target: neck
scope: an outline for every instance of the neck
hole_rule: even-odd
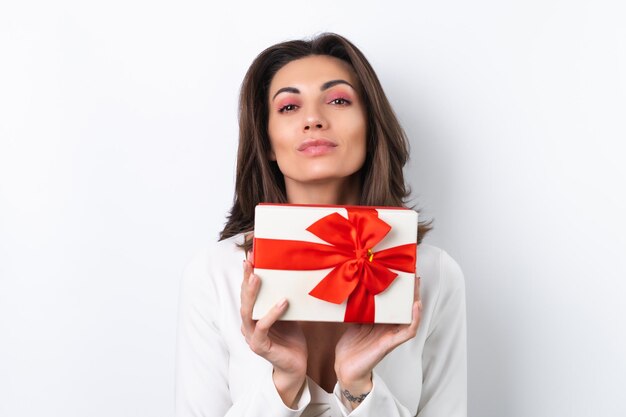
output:
[[[360,173],[358,172],[349,177],[338,180],[329,180],[305,184],[297,182],[285,177],[285,184],[288,202],[292,204],[331,205],[358,205],[362,185],[360,179]]]

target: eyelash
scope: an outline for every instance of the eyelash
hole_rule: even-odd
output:
[[[292,104],[288,104],[278,109],[279,114],[280,113],[289,112],[295,110],[296,105]],[[288,107],[292,107],[292,109],[287,109]]]
[[[351,104],[351,101],[347,99],[342,97],[338,97],[330,101],[329,104],[332,104],[342,106]],[[292,104],[288,104],[278,109],[278,113],[290,112],[294,110],[299,106]],[[342,101],[338,104],[337,101]]]

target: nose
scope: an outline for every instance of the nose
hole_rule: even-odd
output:
[[[327,124],[325,120],[317,113],[311,114],[306,116],[304,123],[304,131],[307,132],[316,129],[324,129]]]
[[[305,131],[309,131],[310,130],[314,127],[318,129],[322,129],[323,127],[323,125],[321,121],[317,121],[315,122],[307,123],[304,128]]]

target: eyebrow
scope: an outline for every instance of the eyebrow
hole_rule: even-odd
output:
[[[320,88],[320,92],[326,90],[336,85],[341,84],[345,84],[349,86],[353,89],[356,89],[348,81],[341,79],[336,79],[338,80],[333,80],[325,82]],[[276,92],[272,98],[273,101],[279,93],[289,93],[300,94],[300,90],[294,87],[283,87]]]

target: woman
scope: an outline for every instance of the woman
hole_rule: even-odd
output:
[[[461,269],[447,253],[435,247],[420,243],[429,226],[420,223],[416,287],[412,322],[407,325],[369,325],[278,321],[288,307],[288,300],[281,301],[260,320],[252,320],[252,307],[261,283],[247,258],[254,226],[254,208],[258,202],[347,205],[402,206],[408,194],[401,171],[408,158],[408,142],[368,61],[352,43],[337,34],[323,34],[310,41],[291,41],[275,45],[262,52],[249,68],[241,89],[239,121],[240,129],[235,199],[230,216],[218,243],[197,255],[186,267],[181,286],[177,356],[176,416],[180,417],[373,416],[381,417],[404,416],[435,417],[466,416],[466,353],[464,284]]]

